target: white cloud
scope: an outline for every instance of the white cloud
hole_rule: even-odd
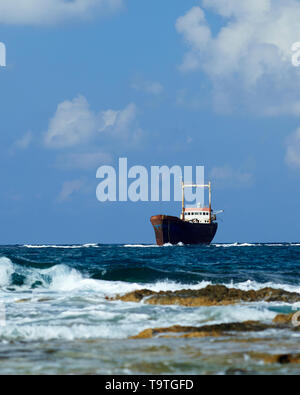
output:
[[[140,141],[144,132],[139,126],[137,121],[138,109],[134,103],[131,103],[122,110],[111,110],[102,111],[99,117],[101,126],[99,130],[102,132],[105,131],[109,136],[112,140],[116,140],[118,144],[122,143],[123,146],[133,147],[139,144]]]
[[[222,16],[226,17],[237,16],[235,17],[255,18],[260,15],[269,11],[271,7],[273,0],[251,0],[247,1],[233,0],[203,0],[203,4],[208,7],[210,7],[218,11]]]
[[[44,137],[44,143],[47,147],[60,149],[77,146],[87,143],[96,138],[100,133],[107,132],[111,137],[128,139],[129,137],[133,141],[141,132],[136,123],[137,109],[136,105],[132,103],[128,105],[122,110],[107,110],[96,113],[91,110],[88,102],[85,97],[80,95],[69,101],[65,101],[59,104],[55,114],[50,121],[48,129]]]
[[[50,121],[49,128],[45,136],[45,143],[48,147],[59,148],[73,146],[86,141],[90,139],[93,134],[97,129],[97,123],[96,116],[90,111],[88,102],[83,96],[79,96],[70,101],[65,101],[59,104],[56,112],[54,116]]]
[[[297,129],[297,130],[288,137],[287,142],[286,154],[285,158],[286,162],[290,167],[299,168],[300,168],[300,128]]]
[[[199,7],[192,7],[185,15],[177,19],[176,25],[177,31],[183,35],[186,42],[190,46],[195,50],[201,50],[208,46],[212,39],[211,34],[210,28],[206,22],[204,11]],[[185,66],[187,69],[192,68],[197,65],[198,67],[198,62],[195,55],[195,65],[189,65],[189,67]]]
[[[34,25],[51,24],[67,20],[88,18],[96,14],[100,14],[115,11],[121,7],[123,3],[123,0],[48,0],[0,0],[0,23],[13,24],[25,24]]]
[[[164,89],[161,83],[153,81],[154,82],[148,81],[144,83],[146,84],[145,85],[144,88],[146,92],[152,94],[157,95],[161,94],[164,90]]]
[[[120,111],[109,110],[107,110],[102,112],[102,118],[103,124],[101,128],[100,127],[100,131],[103,131],[110,127],[113,127],[115,124],[116,123],[119,112]]]
[[[111,163],[113,155],[125,149],[131,149],[139,145],[144,131],[139,127],[137,117],[138,111],[137,106],[133,103],[128,104],[125,108],[118,110],[109,109],[97,112],[92,111],[86,98],[79,95],[72,100],[68,100],[59,104],[55,113],[49,123],[48,131],[44,134],[43,142],[46,148],[61,150],[56,159],[55,166],[65,170],[79,169],[80,170],[87,170],[101,166],[103,164]]]
[[[251,187],[254,181],[254,177],[252,173],[248,171],[240,170],[242,169],[233,168],[228,165],[223,165],[225,166],[213,167],[209,175],[212,180],[217,187],[231,187],[229,188],[236,187]]]
[[[19,139],[14,142],[13,148],[23,150],[27,149],[30,145],[32,141],[33,137],[31,132],[29,131]]]
[[[131,85],[133,89],[150,94],[155,95],[159,95],[163,93],[164,89],[163,85],[160,82],[156,81],[148,81],[140,79],[138,79]]]
[[[100,129],[102,131],[107,130],[113,133],[121,135],[125,135],[130,132],[137,115],[137,108],[135,104],[131,103],[122,110],[115,111],[111,110],[101,111],[100,118],[103,125]]]
[[[206,74],[212,82],[213,86],[215,107],[219,112],[243,107],[268,115],[287,114],[300,115],[300,101],[299,97],[300,81],[300,69],[293,67],[291,60],[292,55],[291,47],[294,42],[299,41],[300,33],[300,2],[296,0],[203,0],[203,8],[194,7],[176,21],[176,30],[183,36],[188,48],[180,68],[185,72],[200,70]],[[222,17],[223,25],[217,33],[213,33],[208,23],[204,9],[214,12]]]
[[[66,170],[75,169],[86,170],[96,168],[104,164],[112,163],[112,157],[109,153],[101,152],[79,152],[77,153],[66,153],[58,157],[56,163],[57,166]]]
[[[84,185],[84,181],[80,179],[76,179],[78,180],[68,181],[64,182],[58,198],[58,201],[62,202],[68,199],[75,193],[81,190]]]

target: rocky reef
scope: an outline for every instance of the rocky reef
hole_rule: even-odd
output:
[[[268,364],[272,364],[276,363],[284,365],[285,364],[300,364],[300,355],[299,353],[293,354],[270,354],[256,353],[252,353],[250,354],[251,358],[262,360],[264,362]]]
[[[204,337],[209,336],[216,337],[230,333],[235,332],[258,332],[266,330],[274,327],[274,325],[261,323],[257,321],[245,321],[247,322],[235,323],[227,323],[215,325],[207,325],[198,327],[190,326],[186,326],[176,325],[168,327],[162,328],[150,328],[145,330],[141,332],[136,336],[130,337],[133,339],[140,339],[151,338],[156,336],[163,337],[180,337],[178,338]]]
[[[126,302],[143,302],[148,304],[171,305],[179,305],[191,307],[204,306],[209,306],[228,305],[243,302],[255,302],[259,301],[272,302],[278,302],[293,303],[300,302],[300,294],[290,292],[280,289],[275,289],[267,287],[257,291],[253,290],[245,291],[228,287],[221,285],[210,285],[205,288],[197,290],[191,290],[191,289],[175,291],[163,291],[157,292],[145,289],[131,292],[124,295],[118,295],[113,298],[108,298],[108,300],[120,300]]]
[[[290,329],[294,331],[300,331],[300,327],[293,327],[291,322],[292,314],[280,314],[275,317],[272,323],[264,323],[257,321],[251,321],[227,323],[213,325],[193,326],[188,326],[174,325],[169,327],[157,328],[149,328],[144,330],[135,336],[131,337],[131,339],[143,339],[157,337],[170,337],[185,338],[214,337],[225,336],[245,332],[261,332],[270,329]]]
[[[145,339],[172,339],[215,338],[214,342],[236,344],[242,344],[250,349],[246,352],[240,352],[236,357],[244,361],[245,356],[253,363],[262,363],[270,366],[270,373],[275,366],[288,364],[293,365],[295,370],[300,362],[300,353],[293,353],[293,349],[289,349],[285,355],[276,353],[278,338],[285,342],[292,333],[300,332],[300,325],[295,327],[294,313],[289,314],[279,314],[271,321],[256,321],[250,320],[242,322],[238,322],[193,326],[174,325],[167,327],[148,328],[129,338],[134,340]],[[268,287],[258,290],[251,290],[247,291],[227,287],[223,285],[210,285],[205,288],[197,290],[187,289],[175,291],[163,291],[157,292],[147,289],[138,290],[122,295],[107,299],[112,301],[119,300],[126,302],[141,303],[153,305],[179,305],[187,307],[214,306],[222,306],[255,302],[277,302],[291,304],[300,302],[300,294],[286,291],[282,289],[276,289]],[[233,374],[242,373],[234,370]],[[252,350],[256,347],[257,351]]]

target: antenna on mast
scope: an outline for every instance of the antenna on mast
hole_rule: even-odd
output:
[[[211,210],[211,202],[212,198],[211,189],[211,182],[210,182],[207,184],[202,185],[196,184],[184,184],[184,182],[182,179],[182,217],[184,221],[185,215],[185,202],[184,189],[187,188],[191,188],[195,187],[196,188],[208,188],[209,190],[209,222],[210,224],[212,219]]]

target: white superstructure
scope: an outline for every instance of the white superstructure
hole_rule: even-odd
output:
[[[184,211],[184,220],[187,221],[197,223],[210,223],[211,217],[209,208],[185,208]]]
[[[216,216],[211,208],[211,183],[204,185],[188,184],[184,184],[182,181],[182,212],[179,219],[189,222],[196,223],[210,223],[216,220]],[[185,209],[184,189],[187,188],[195,188],[193,187],[200,188],[209,188],[209,207],[186,208]]]

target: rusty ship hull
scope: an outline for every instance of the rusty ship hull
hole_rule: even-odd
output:
[[[177,217],[162,215],[155,215],[157,216],[152,216],[150,220],[154,228],[157,244],[161,246],[168,243],[173,244],[183,243],[184,244],[202,244],[207,245],[211,243],[217,231],[218,225],[216,222],[206,223],[193,223],[182,220]]]

